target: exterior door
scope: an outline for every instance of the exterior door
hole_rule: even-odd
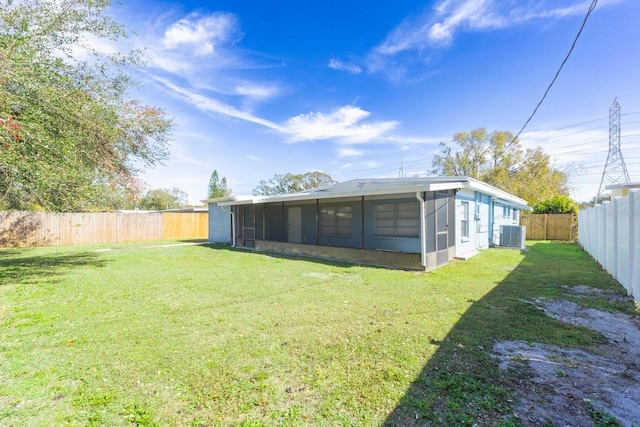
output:
[[[289,207],[288,210],[288,242],[295,243],[301,243],[302,239],[302,235],[301,228],[302,228],[301,207]]]
[[[245,206],[243,210],[242,227],[242,237],[244,240],[243,247],[255,247],[255,207],[252,205],[249,206]]]
[[[436,221],[436,240],[437,266],[442,265],[448,262],[448,226],[449,228],[448,219],[448,203],[449,197],[446,193],[444,194],[438,193],[436,196],[436,213],[435,217]]]

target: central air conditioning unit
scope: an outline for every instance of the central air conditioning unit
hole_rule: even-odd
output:
[[[499,246],[503,247],[523,249],[525,248],[526,232],[526,226],[504,225],[500,225],[500,242]]]

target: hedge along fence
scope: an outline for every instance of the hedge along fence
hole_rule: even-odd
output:
[[[208,239],[207,212],[142,212],[90,213],[63,213],[59,214],[39,212],[0,211],[0,247],[33,246],[64,246],[75,245],[182,239]]]
[[[526,240],[561,240],[572,241],[576,240],[577,234],[577,224],[574,214],[521,214],[520,221],[520,225],[526,226]]]
[[[580,226],[579,231],[579,244],[616,279],[627,289],[629,295],[633,295],[636,301],[640,301],[640,191],[632,191],[625,197],[615,198],[611,201],[595,207],[580,210],[579,217]]]

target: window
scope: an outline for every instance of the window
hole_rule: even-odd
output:
[[[512,212],[512,220],[515,222],[519,221],[518,220],[518,209],[513,209]]]
[[[419,237],[420,227],[420,220],[419,203],[399,203],[377,204],[374,207],[374,235],[388,237]]]
[[[320,210],[320,234],[339,235],[352,235],[352,206],[322,206]]]
[[[461,204],[461,238],[469,238],[469,202],[464,202],[464,200]]]

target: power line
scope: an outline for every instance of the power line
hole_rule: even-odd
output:
[[[518,133],[515,136],[512,143],[516,140],[530,122],[545,99],[551,88],[557,79],[560,73],[575,47],[576,44],[583,30],[590,15],[593,11],[597,4],[597,0],[593,0],[590,6],[579,30],[571,46],[569,51],[566,56],[562,62],[550,84],[548,86],[539,102],[532,113]]]

